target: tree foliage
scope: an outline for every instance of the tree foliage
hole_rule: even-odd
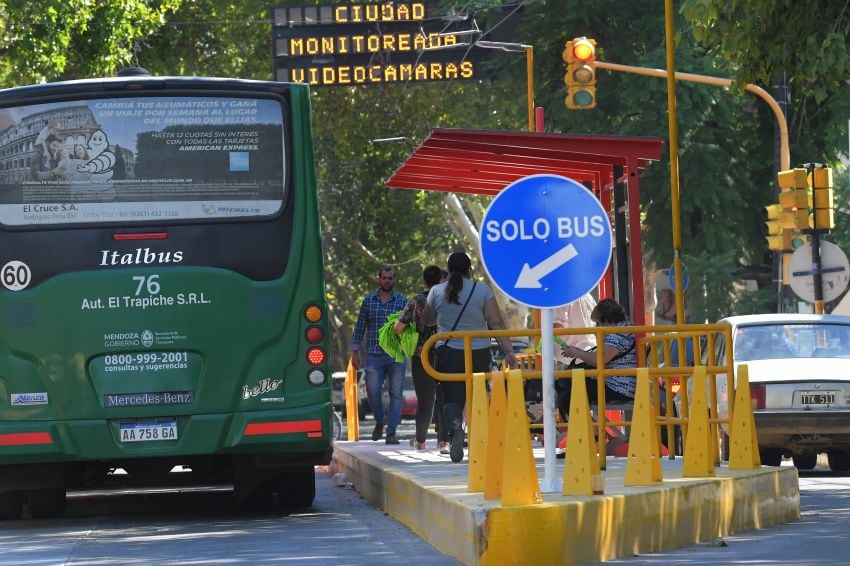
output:
[[[792,87],[803,98],[811,98],[819,105],[845,87],[850,71],[850,12],[846,3],[827,0],[813,0],[804,4],[791,0],[753,2],[746,0],[685,0],[682,4],[682,12],[693,25],[692,31],[695,38],[712,54],[730,62],[740,84],[770,84],[778,77],[786,74]]]
[[[165,20],[158,33],[148,39],[138,56],[139,62],[154,74],[186,76],[214,76],[266,80],[272,79],[271,34],[270,14],[272,3],[255,0],[242,0],[238,2],[226,2],[218,0],[180,0],[180,8],[172,16]]]
[[[0,23],[4,29],[0,43],[0,71],[3,85],[14,86],[57,80],[113,75],[117,69],[133,64],[146,39],[160,32],[167,18],[181,6],[181,0],[129,0],[102,2],[87,0],[45,0],[38,2],[23,0],[11,0],[0,4]]]
[[[848,122],[850,111],[850,7],[847,2],[819,0],[809,2],[724,0],[685,0],[680,9],[692,27],[693,35],[707,54],[726,60],[739,85],[754,83],[766,87],[775,84],[788,84],[789,90],[787,112],[791,144],[791,166],[813,162],[836,165],[841,154],[847,156]],[[845,166],[836,170],[836,229],[827,239],[835,242],[846,251],[850,251],[850,211],[849,207]]]
[[[790,135],[796,151],[792,151],[794,163],[809,161],[834,162],[836,148],[845,146],[850,95],[847,88],[850,77],[850,8],[847,3],[823,0],[801,3],[790,0],[751,2],[743,0],[686,0],[682,5],[682,12],[692,25],[693,35],[707,54],[727,60],[739,85],[752,83],[767,87],[779,81],[788,81],[791,103],[788,109]]]

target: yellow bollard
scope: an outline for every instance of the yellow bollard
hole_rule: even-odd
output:
[[[571,394],[568,418],[567,441],[563,479],[562,495],[593,495],[592,475],[600,475],[596,444],[594,440],[594,433],[587,394],[585,369],[577,369],[572,371],[571,384]]]
[[[358,397],[357,374],[349,358],[344,386],[344,394],[346,406],[347,434],[348,441],[359,441]]]
[[[728,466],[729,470],[751,470],[758,469],[761,465],[749,387],[748,368],[747,364],[742,364],[737,367],[738,374],[735,389],[735,409],[731,425],[729,438],[730,446],[730,458]]]
[[[490,403],[489,407],[487,440],[484,483],[484,499],[495,499],[501,497],[504,458],[506,409],[507,409],[505,377],[504,371],[492,373],[491,382]]]
[[[709,425],[709,410],[707,402],[706,367],[697,365],[694,369],[693,388],[693,396],[690,404],[688,433],[685,443],[683,470],[682,477],[715,477],[714,457],[710,450],[711,442],[711,429]]]
[[[469,420],[474,422],[475,426],[471,428],[469,437],[468,466],[468,492],[483,492],[486,466],[488,427],[488,412],[486,384],[486,377],[484,373],[474,373],[472,377],[472,399]]]
[[[649,370],[641,367],[637,370],[636,383],[636,394],[634,404],[628,451],[628,457],[624,482],[624,486],[647,486],[663,481],[660,461],[658,432],[654,422],[654,413],[651,396]]]
[[[518,370],[509,370],[508,375],[508,385],[505,444],[503,464],[502,506],[515,506],[542,503],[542,499],[533,456],[524,396],[522,372]]]

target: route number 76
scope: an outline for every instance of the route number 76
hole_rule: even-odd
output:
[[[160,291],[159,275],[157,274],[146,276],[133,276],[132,279],[137,282],[137,287],[135,292],[135,296],[139,296],[142,292],[146,288],[148,295],[157,295]]]

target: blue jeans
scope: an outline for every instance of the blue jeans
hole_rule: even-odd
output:
[[[386,354],[377,355],[368,353],[365,368],[365,378],[367,395],[376,423],[387,422],[387,436],[394,436],[398,425],[401,419],[401,414],[403,399],[403,388],[405,364],[397,362]],[[385,378],[388,379],[389,399],[388,415],[385,416],[382,398],[382,391]]]
[[[449,435],[457,429],[462,429],[464,411],[466,399],[466,383],[462,381],[442,381],[440,385],[443,396],[443,411]],[[445,373],[461,373],[465,371],[464,351],[452,348],[445,348],[439,353],[438,370]],[[486,372],[491,371],[492,365],[491,353],[489,348],[472,350],[472,372]]]

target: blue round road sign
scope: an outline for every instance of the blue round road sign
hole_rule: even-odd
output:
[[[668,281],[671,289],[675,291],[676,287],[675,282],[675,265],[671,265],[668,271]],[[683,263],[682,268],[682,280],[683,292],[687,290],[689,281],[688,273]]]
[[[570,179],[555,175],[543,174],[526,177],[511,184],[496,196],[486,211],[481,228],[480,245],[482,262],[493,283],[512,299],[529,306],[539,308],[552,308],[572,303],[597,285],[607,269],[612,254],[612,237],[608,215],[596,197],[584,186]]]

